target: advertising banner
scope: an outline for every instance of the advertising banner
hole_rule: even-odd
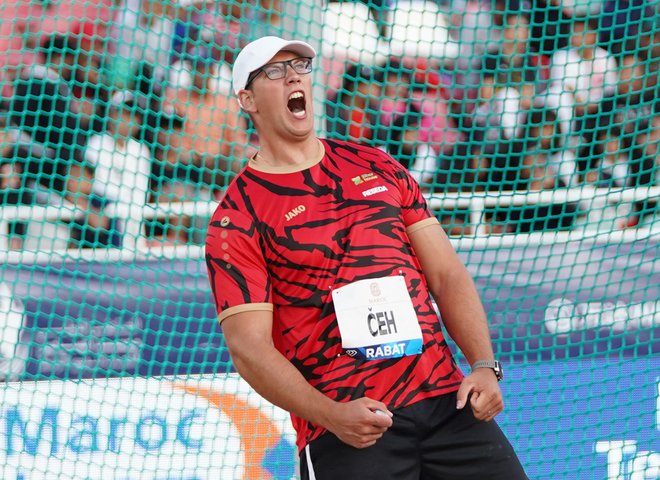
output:
[[[262,399],[234,374],[215,377],[176,379],[95,379],[78,382],[60,380],[3,384],[0,390],[0,478],[7,480],[161,480],[252,480],[261,479],[288,480],[296,477],[297,459],[295,437],[287,414]],[[503,388],[507,406],[498,420],[517,450],[530,478],[537,480],[648,480],[660,478],[660,377],[660,358],[629,362],[560,360],[546,364],[511,365]],[[560,373],[568,380],[563,384],[552,380]]]
[[[133,375],[150,376],[229,372],[232,368],[217,319],[203,260],[158,260],[129,263],[65,262],[46,265],[1,265],[0,270],[3,303],[23,311],[23,327],[18,344],[23,359],[14,366],[24,365],[24,378],[82,378]],[[631,358],[648,355],[660,355],[660,244],[654,240],[639,244],[602,245],[585,241],[552,245],[457,249],[474,277],[488,314],[491,333],[499,359],[508,362],[532,362],[593,355]],[[12,346],[3,344],[1,354]]]
[[[4,284],[21,306],[23,317],[23,327],[18,344],[28,349],[23,378],[31,379],[108,377],[130,375],[153,376],[227,372],[231,370],[229,355],[223,343],[203,261],[159,261],[120,263],[82,263],[66,262],[48,265],[0,265],[0,284]]]
[[[578,358],[588,356],[608,356],[631,358],[647,355],[660,355],[660,237],[632,243],[612,244],[589,240],[555,244],[463,249],[457,248],[475,280],[488,315],[491,332],[499,356],[506,361],[531,362],[561,358]]]
[[[294,434],[287,414],[262,399],[235,375],[224,375],[220,378],[174,379],[145,379],[141,378],[95,379],[78,382],[56,380],[50,381],[0,384],[0,477],[4,480],[218,480],[295,479],[297,454]]]

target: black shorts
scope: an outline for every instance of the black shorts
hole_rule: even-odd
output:
[[[496,423],[476,420],[469,405],[461,410],[456,410],[456,393],[424,400],[406,408],[394,410],[393,425],[374,446],[363,449],[356,449],[342,442],[334,435],[328,432],[310,443],[302,452],[300,458],[301,480],[371,480],[395,479],[400,480],[524,480],[528,479],[510,443]]]

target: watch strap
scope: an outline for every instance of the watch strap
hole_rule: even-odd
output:
[[[493,370],[499,382],[503,379],[503,372],[502,367],[500,362],[496,360],[478,360],[471,367],[473,371],[479,368],[487,368]]]
[[[495,360],[478,360],[473,364],[471,368],[474,370],[480,368],[487,368],[494,369],[496,368],[496,364]]]

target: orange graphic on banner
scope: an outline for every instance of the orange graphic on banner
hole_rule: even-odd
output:
[[[183,385],[174,385],[177,387],[193,395],[203,398],[227,415],[240,434],[245,456],[245,466],[244,479],[257,479],[272,480],[273,476],[262,468],[264,457],[268,450],[275,447],[281,436],[279,429],[274,425],[271,418],[266,415],[259,409],[252,406],[247,402],[239,399],[234,395],[222,393],[208,389]]]

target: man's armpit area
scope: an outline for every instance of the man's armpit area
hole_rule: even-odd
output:
[[[415,223],[411,225],[406,228],[407,233],[410,234],[428,226],[439,224],[438,219],[434,217],[430,217]]]
[[[243,304],[231,307],[221,312],[218,317],[218,320],[220,324],[227,318],[233,315],[240,313],[252,311],[273,311],[273,303],[249,303],[247,304]]]

